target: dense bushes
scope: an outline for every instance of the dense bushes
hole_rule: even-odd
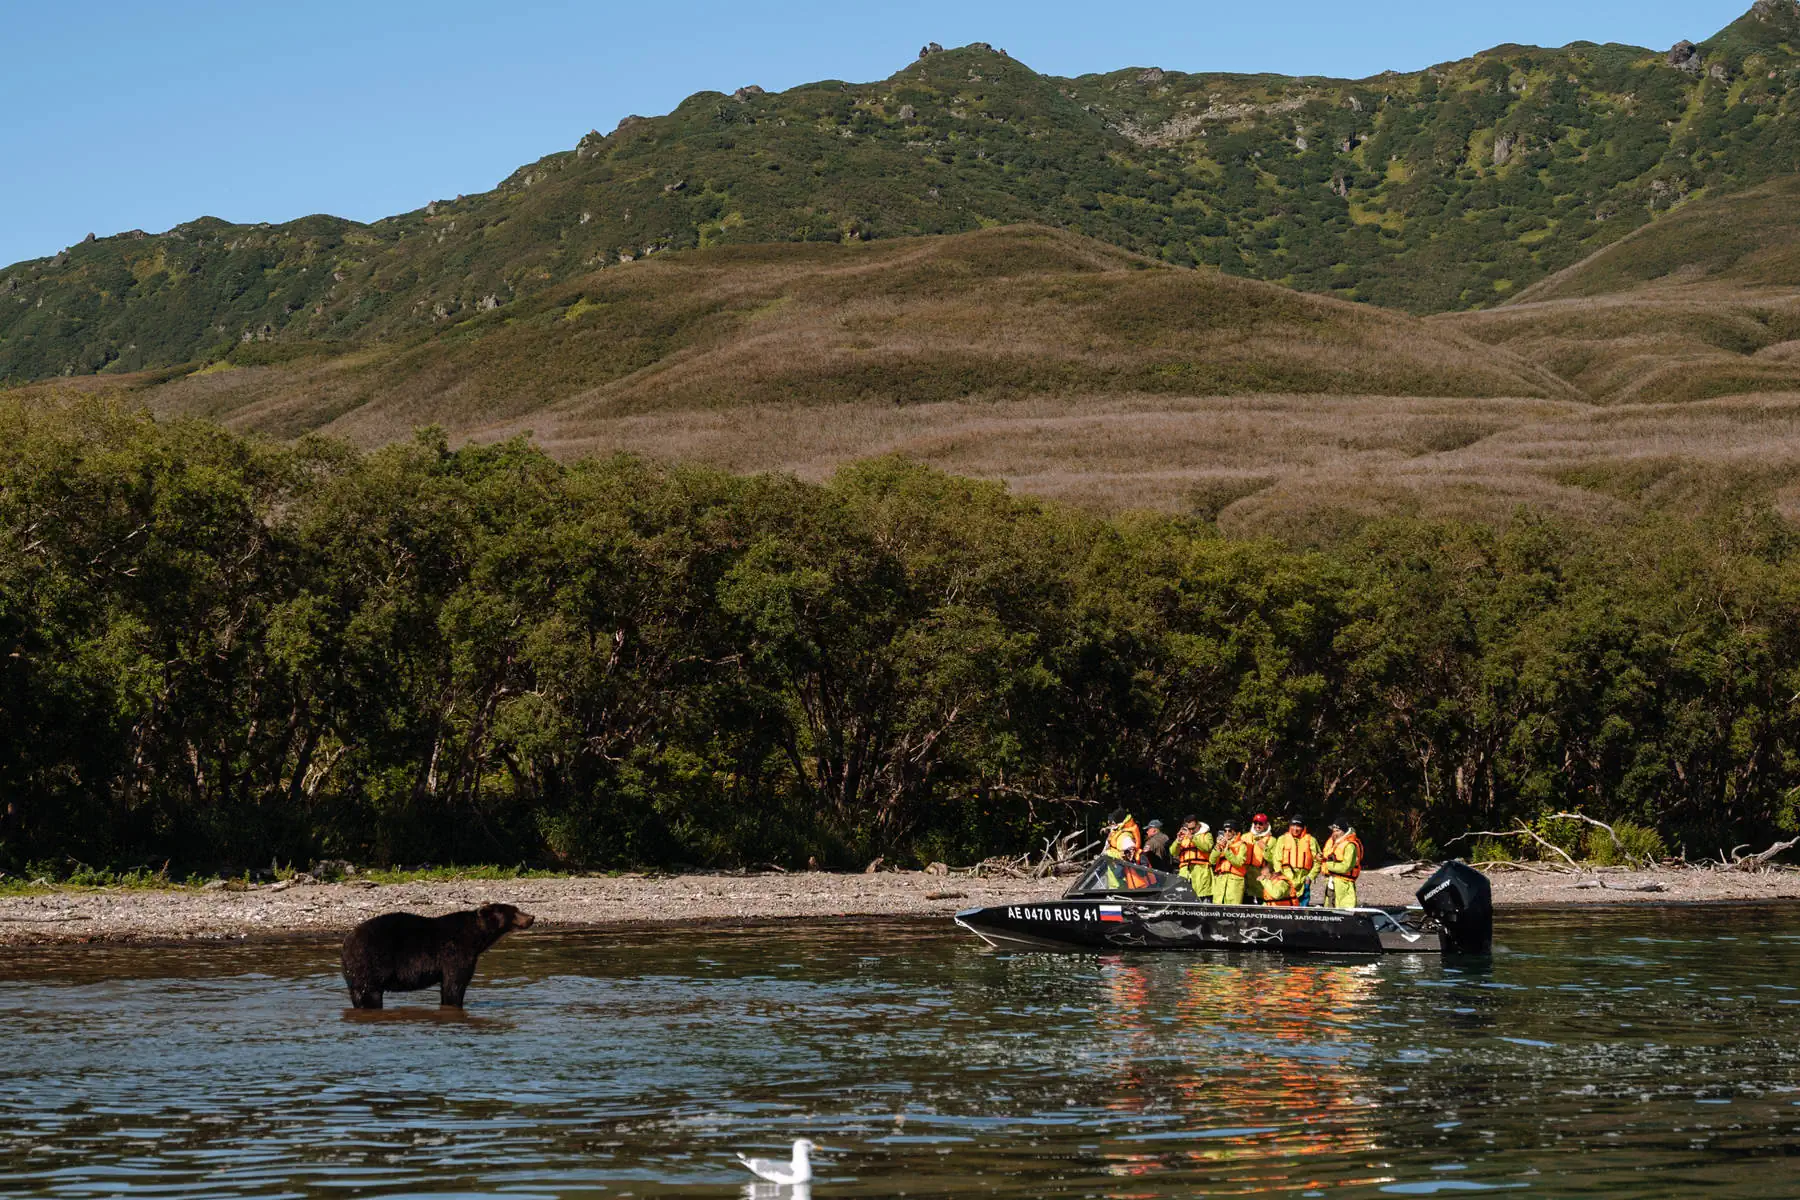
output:
[[[1800,554],[1782,525],[1759,514],[1595,532],[1521,518],[1511,529],[1385,522],[1324,553],[1226,540],[1204,521],[1136,515],[1105,522],[894,460],[861,465],[824,484],[654,467],[631,458],[561,466],[521,443],[451,450],[435,435],[366,456],[325,441],[271,448],[202,424],[169,424],[86,404],[53,411],[0,409],[0,864],[233,866],[334,856],[375,862],[716,863],[974,856],[1018,848],[1121,802],[1164,815],[1353,810],[1373,842],[1402,853],[1565,808],[1635,823],[1699,854],[1794,828],[1800,718]]]

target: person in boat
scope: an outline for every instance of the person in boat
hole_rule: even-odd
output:
[[[1171,865],[1168,853],[1172,841],[1164,831],[1161,819],[1152,819],[1145,827],[1143,846],[1143,863],[1156,870],[1166,872],[1170,870]]]
[[[1310,904],[1311,884],[1319,876],[1322,866],[1320,844],[1306,829],[1303,820],[1297,813],[1289,816],[1287,831],[1275,840],[1271,855],[1274,870],[1282,875],[1288,883],[1289,895],[1285,903],[1291,906],[1305,906]]]
[[[1291,906],[1295,903],[1293,886],[1289,878],[1277,868],[1272,858],[1266,857],[1256,876],[1256,903],[1275,906]]]
[[[1141,861],[1143,838],[1139,827],[1135,820],[1123,809],[1115,809],[1109,820],[1104,854],[1133,864]]]
[[[1269,866],[1273,840],[1269,816],[1258,812],[1252,819],[1250,829],[1245,836],[1253,852],[1249,857],[1245,888],[1246,903],[1261,903],[1271,899],[1265,895],[1263,884],[1270,874]],[[1270,889],[1274,892],[1285,895],[1285,890],[1277,883]]]
[[[1173,844],[1178,872],[1188,883],[1198,898],[1204,901],[1212,900],[1213,877],[1210,859],[1215,840],[1209,826],[1190,814],[1184,821]]]
[[[1245,903],[1245,879],[1250,867],[1250,857],[1254,850],[1253,844],[1237,831],[1235,821],[1229,818],[1222,823],[1220,835],[1209,858],[1213,881],[1212,899],[1214,903],[1236,905]]]
[[[1326,904],[1331,907],[1348,909],[1357,907],[1356,882],[1361,873],[1365,850],[1348,816],[1344,816],[1332,821],[1330,833],[1321,853],[1322,872],[1326,882]]]

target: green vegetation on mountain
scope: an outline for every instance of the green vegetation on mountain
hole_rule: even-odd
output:
[[[1761,506],[1727,503],[1698,520],[1650,517],[1611,528],[1524,519],[1505,531],[1448,522],[1380,521],[1316,553],[1223,537],[1205,520],[1137,515],[1104,520],[891,459],[862,464],[825,483],[654,467],[628,457],[561,464],[521,442],[453,450],[435,435],[365,454],[320,438],[272,447],[196,422],[157,423],[100,402],[38,405],[0,404],[0,865],[219,868],[342,856],[365,862],[696,863],[925,861],[1019,851],[1122,802],[1160,813],[1354,812],[1378,852],[1436,854],[1450,836],[1571,808],[1652,827],[1696,857],[1800,827],[1794,782],[1800,742],[1800,540]]]
[[[1717,298],[1734,288],[1746,302],[1758,299],[1757,292],[1791,292],[1800,280],[1800,179],[1788,177],[1681,207],[1575,264],[1521,291],[1511,304],[1633,294],[1635,299],[1703,300]]]
[[[652,253],[733,243],[883,240],[1027,221],[1065,228],[1176,266],[1198,266],[1421,313],[1494,305],[1704,193],[1737,189],[1800,169],[1800,4],[1760,0],[1748,15],[1700,46],[1661,51],[1583,42],[1559,49],[1505,46],[1453,64],[1358,81],[1132,70],[1068,79],[1047,77],[984,45],[933,53],[877,84],[817,83],[778,94],[699,92],[665,117],[634,119],[522,168],[491,192],[444,201],[366,226],[320,216],[275,227],[198,220],[160,235],[120,234],[0,271],[0,381],[140,370],[214,359],[243,342],[286,347],[411,339]]]

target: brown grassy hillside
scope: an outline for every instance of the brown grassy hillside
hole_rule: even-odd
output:
[[[816,478],[855,458],[891,452],[1100,508],[1144,506],[1214,512],[1227,527],[1315,538],[1376,513],[1420,513],[1502,519],[1525,507],[1601,519],[1643,504],[1700,505],[1747,488],[1782,494],[1800,475],[1800,299],[1713,282],[1544,301],[1425,321],[1211,273],[1167,268],[1065,232],[1014,227],[866,246],[724,246],[605,269],[540,297],[421,338],[331,358],[318,347],[245,346],[210,368],[108,381],[162,413],[199,415],[282,438],[317,429],[373,446],[435,422],[460,439],[528,434],[563,456],[626,450],[747,470],[781,469]]]
[[[1163,268],[1076,235],[1033,227],[1013,227],[952,236],[854,246],[754,246],[707,249],[599,271],[558,290],[407,344],[377,347],[343,358],[255,365],[255,346],[227,367],[156,385],[145,396],[159,411],[208,415],[234,426],[285,435],[318,428],[376,444],[429,421],[461,434],[527,426],[560,443],[581,442],[596,421],[632,415],[766,406],[906,405],[1051,396],[1295,393],[1548,397],[1568,394],[1554,377],[1447,329],[1438,331],[1412,318],[1204,271]]]

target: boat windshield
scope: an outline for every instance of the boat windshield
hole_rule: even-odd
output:
[[[1104,855],[1098,859],[1070,890],[1068,894],[1126,892],[1162,892],[1183,883],[1180,877]]]

